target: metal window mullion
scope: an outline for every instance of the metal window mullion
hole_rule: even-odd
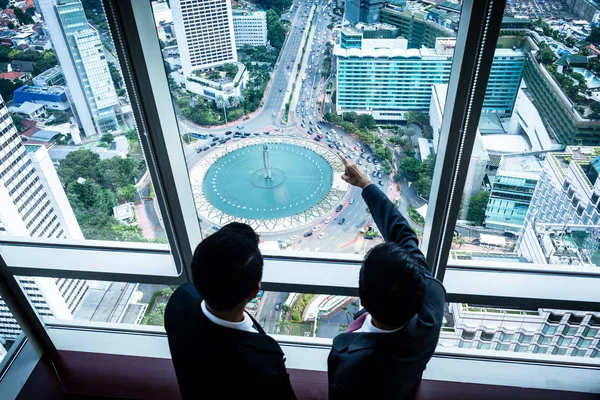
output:
[[[47,351],[54,351],[56,349],[45,328],[44,324],[41,320],[24,292],[18,283],[16,277],[7,266],[0,254],[0,296],[6,305],[27,339],[32,345],[35,351],[40,357]]]
[[[460,22],[458,31],[441,130],[432,187],[422,245],[432,272],[438,279],[443,280],[452,241],[454,228],[459,212],[472,151],[477,129],[505,6],[505,0],[465,0],[462,5]]]
[[[172,253],[179,272],[185,276],[188,281],[192,278],[189,268],[194,248],[201,239],[201,233],[181,141],[159,43],[150,2],[126,0],[103,0],[108,22],[116,51],[127,88],[148,167],[155,190]]]

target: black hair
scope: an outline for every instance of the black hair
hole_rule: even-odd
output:
[[[423,268],[413,256],[397,243],[390,242],[377,245],[368,252],[361,267],[359,278],[359,294],[362,304],[375,320],[391,327],[400,327],[414,316],[422,306],[425,288],[425,277]]]
[[[191,266],[194,284],[199,293],[205,300],[210,307],[217,311],[229,311],[250,295],[252,291],[262,279],[263,263],[263,258],[258,247],[259,237],[250,226],[242,223],[233,222],[224,226],[218,231],[209,236],[198,245],[194,253]]]

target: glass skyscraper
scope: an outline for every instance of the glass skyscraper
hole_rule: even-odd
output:
[[[40,8],[47,26],[66,80],[67,88],[75,105],[74,110],[86,136],[109,133],[119,129],[115,113],[114,106],[118,105],[118,99],[108,65],[103,45],[97,31],[89,26],[82,4],[79,0],[40,0]]]

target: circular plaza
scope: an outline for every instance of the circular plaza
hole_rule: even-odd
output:
[[[327,147],[306,139],[289,137],[271,137],[269,138],[251,138],[221,146],[202,159],[190,172],[193,194],[200,218],[215,225],[221,226],[233,221],[243,222],[250,225],[258,232],[275,232],[298,228],[312,223],[322,217],[331,213],[344,197],[349,186],[341,178],[344,167],[338,156]]]

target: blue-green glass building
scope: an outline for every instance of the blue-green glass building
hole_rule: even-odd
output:
[[[538,181],[543,169],[541,162],[534,156],[503,156],[498,173],[493,180],[493,184],[485,213],[485,227],[502,230],[506,232],[518,233],[522,227]]]
[[[402,120],[405,111],[428,111],[430,104],[433,84],[445,83],[449,80],[456,38],[437,38],[435,48],[409,49],[407,40],[403,38],[387,39],[367,39],[354,29],[348,28],[341,32],[340,39],[333,50],[337,60],[337,100],[336,109],[338,113],[351,111],[371,113],[376,120]],[[483,112],[495,113],[510,117],[520,84],[525,57],[521,50],[505,49],[497,49],[484,102]]]

